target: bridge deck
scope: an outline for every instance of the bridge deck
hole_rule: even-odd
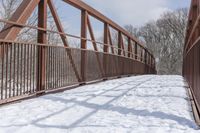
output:
[[[66,91],[62,93],[48,95],[33,99],[24,101],[16,104],[4,106],[0,108],[0,133],[7,132],[42,132],[47,131],[48,133],[63,132],[63,133],[70,132],[102,132],[106,133],[117,132],[126,132],[130,131],[135,132],[179,132],[199,132],[195,123],[192,115],[190,102],[185,87],[184,81],[181,76],[159,76],[150,75],[146,76],[138,76],[112,80],[95,84],[83,86],[73,90]]]

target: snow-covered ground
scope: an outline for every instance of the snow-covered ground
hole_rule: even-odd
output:
[[[139,76],[117,79],[90,85],[83,86],[78,88],[60,93],[48,95],[14,104],[0,107],[0,133],[77,133],[124,133],[128,132],[139,133],[160,133],[164,132],[169,133],[187,133],[200,132],[197,128],[192,115],[190,102],[188,97],[183,78],[180,76],[163,76],[145,75],[143,76]]]

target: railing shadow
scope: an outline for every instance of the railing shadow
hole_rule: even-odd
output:
[[[18,124],[14,125],[12,124],[4,126],[0,126],[1,127],[7,127],[16,126],[21,127],[29,125],[33,125],[42,128],[49,128],[68,129],[72,129],[83,125],[79,125],[84,121],[86,120],[90,117],[94,115],[99,111],[110,111],[119,113],[123,115],[127,115],[128,114],[130,115],[146,117],[147,116],[165,120],[171,120],[176,122],[183,126],[186,126],[190,128],[196,128],[193,121],[190,120],[186,118],[180,116],[159,111],[150,112],[149,110],[145,109],[140,109],[130,108],[119,106],[112,105],[113,102],[121,98],[126,95],[128,95],[128,92],[132,91],[137,88],[139,87],[146,82],[151,81],[152,77],[147,78],[149,79],[143,80],[141,79],[143,78],[139,78],[133,81],[125,81],[127,82],[121,84],[117,84],[112,88],[106,89],[101,92],[97,94],[95,94],[96,89],[93,91],[88,91],[92,94],[84,95],[83,96],[83,92],[77,93],[79,92],[70,92],[72,93],[65,92],[61,94],[56,96],[52,95],[49,95],[41,97],[41,98],[45,100],[49,100],[53,102],[59,102],[67,105],[72,102],[72,105],[65,108],[59,110],[43,117],[41,117],[31,121],[30,123],[24,124]],[[83,107],[92,110],[88,112],[81,117],[71,123],[67,125],[52,124],[48,124],[42,123],[49,118],[56,116],[76,106],[77,107]],[[108,97],[111,99],[104,103],[103,104],[91,103],[91,100],[95,98],[101,96]],[[81,96],[81,93],[83,97],[87,98],[83,100],[78,100],[74,98],[66,99],[68,95],[75,95],[76,98],[77,95]],[[110,95],[106,93],[111,92],[119,92],[119,90],[125,90],[120,92],[122,92],[122,93],[115,95]],[[91,123],[92,126],[97,127],[103,127],[105,126],[99,125],[92,125]],[[84,125],[86,126],[88,127],[90,125]],[[132,84],[134,81],[134,85]],[[154,126],[156,125],[151,125]]]

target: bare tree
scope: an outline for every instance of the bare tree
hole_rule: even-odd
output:
[[[9,19],[14,12],[21,2],[23,0],[0,0],[1,7],[0,14],[1,18],[8,19]]]
[[[143,26],[139,28],[134,28],[130,26],[126,26],[125,28],[132,34],[145,41],[146,44],[149,50],[155,55],[157,62],[157,69],[159,74],[181,74],[182,70],[182,62],[183,50],[185,34],[185,31],[187,23],[187,16],[188,10],[187,8],[183,8],[173,11],[169,11],[164,13],[158,20],[149,22]]]
[[[0,0],[0,18],[5,20],[9,20],[12,16],[13,14],[19,6],[21,4],[22,0]],[[24,27],[20,32],[15,40],[29,43],[37,43],[37,31],[36,29],[32,29],[28,27]],[[21,45],[20,48],[16,49],[16,53],[21,55],[23,56],[19,56],[18,62],[27,62],[31,60],[32,61],[36,61],[37,55],[29,52],[28,53],[28,49],[30,52],[31,48],[32,47],[26,47],[26,54],[25,51],[25,46]],[[62,44],[60,37],[60,35],[54,33],[48,32],[47,31],[47,35],[48,43],[51,44],[57,45]],[[32,26],[36,26],[37,28],[38,12],[37,7],[29,18],[26,23],[26,25]],[[48,10],[47,14],[48,19],[47,26],[48,24],[48,29],[53,31],[57,31],[57,29],[55,25],[55,23],[49,9]],[[12,70],[12,77],[9,82],[10,82],[16,86],[22,86],[24,82],[20,81],[21,82],[17,82],[13,79],[18,75],[14,75]],[[12,60],[8,61],[10,64],[13,63],[17,66],[20,63],[17,63],[12,57]],[[14,56],[13,50],[11,51],[9,50],[7,55],[10,56]],[[0,23],[0,31],[5,25],[5,23]],[[25,68],[27,64],[21,64],[21,66],[19,67]],[[30,72],[30,70],[24,70],[24,73]],[[56,60],[52,58],[50,61],[54,60],[54,61]],[[37,51],[37,48],[36,50],[34,46],[33,49]],[[13,71],[18,71],[16,67],[15,70]],[[35,71],[31,70],[32,73],[35,73],[33,72]],[[9,87],[11,88],[13,86],[8,86],[9,89]],[[0,65],[0,70],[1,70],[2,69]],[[0,71],[0,76],[1,74],[1,72],[3,71]],[[26,78],[29,80],[29,79],[27,76]],[[36,62],[32,62],[30,63],[34,63]],[[8,72],[9,74],[7,75],[10,75],[10,73]],[[9,53],[13,52],[12,53],[12,54]],[[10,57],[7,58],[10,59]],[[4,80],[6,79],[1,79]]]
[[[126,25],[124,28],[132,35],[133,35],[138,38],[140,37],[139,30],[139,28],[134,27],[131,25]]]
[[[0,9],[1,7],[0,14],[0,18],[8,20],[16,10],[19,6],[21,4],[22,0],[0,0]],[[20,32],[17,38],[17,40],[28,42],[37,42],[37,30],[24,27]],[[51,44],[61,44],[61,41],[60,36],[54,33],[47,32],[48,39],[48,43]],[[32,26],[37,26],[38,13],[37,8],[32,14],[28,20],[27,20],[26,24]],[[49,9],[48,10],[47,14],[48,20],[48,29],[53,31],[57,31],[57,29],[54,22],[53,18]],[[0,28],[2,29],[5,24],[1,23],[0,24]]]

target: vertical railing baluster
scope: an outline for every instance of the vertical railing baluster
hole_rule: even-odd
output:
[[[9,97],[11,97],[12,93],[11,91],[13,90],[11,90],[12,86],[12,46],[13,44],[11,42],[10,47],[10,79],[9,92]]]
[[[23,64],[24,68],[23,66],[24,70],[23,68],[24,72],[23,77],[24,77],[23,79],[24,85],[23,95],[24,94],[26,93],[26,58],[27,60],[26,56],[26,52],[27,54],[26,49],[26,45],[22,45],[24,46],[24,66]]]
[[[57,48],[53,47],[53,71],[52,69],[53,73],[53,90],[56,86],[56,68],[55,70],[56,66],[56,58],[55,49]]]
[[[4,60],[5,54],[4,56],[5,51],[4,53],[5,49],[5,44],[4,43],[0,44],[2,45],[1,49],[2,47],[2,60],[1,58],[2,62],[2,73],[1,77],[2,75],[1,80],[2,78],[1,85],[1,99],[5,99],[3,98],[4,90]]]
[[[32,69],[34,64],[33,61],[32,48],[33,47],[31,43],[30,48],[30,93],[32,93],[32,88],[33,90],[32,85]]]
[[[49,85],[51,85],[50,88],[51,89],[52,89],[52,85],[53,81],[52,82],[53,76],[53,58],[52,51],[52,47],[50,47],[50,67],[51,65],[50,70],[50,78],[51,76],[50,81],[51,84]]]
[[[27,91],[28,95],[30,92],[29,79],[29,64],[30,60],[29,56],[30,52],[29,47],[30,49],[30,45],[27,45],[27,49],[28,47],[27,52],[27,79],[26,77],[27,83]]]
[[[24,60],[23,53],[23,46],[24,45],[20,44],[20,51],[21,49],[20,54],[20,86],[21,84],[20,91],[20,95],[22,95],[23,91],[23,58]]]
[[[36,62],[35,58],[36,60],[36,45],[33,45],[33,92],[35,92],[36,88],[35,87],[35,83],[36,79],[35,81],[36,75],[35,77],[36,73],[35,75],[36,70],[35,69],[37,65]]]
[[[103,63],[104,77],[102,78],[107,79],[107,75],[109,75],[108,71],[109,72],[107,69],[107,66],[109,66],[108,62],[109,63],[107,60],[109,58],[107,57],[108,49],[109,48],[108,45],[108,28],[109,28],[107,23],[104,23],[104,45],[103,50],[104,54],[103,57]]]
[[[7,86],[8,80],[8,43],[4,43],[7,44],[5,46],[5,50],[6,54],[5,52],[6,56],[6,59],[5,57],[6,62],[5,67],[6,71],[5,72],[5,88],[4,86],[5,92],[5,99],[7,99],[8,94],[7,96],[8,84]]]

